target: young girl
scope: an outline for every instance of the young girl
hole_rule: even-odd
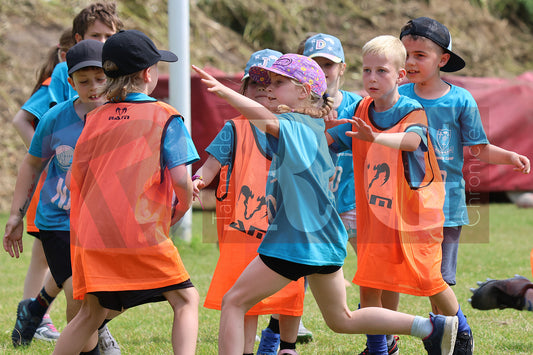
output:
[[[277,99],[281,104],[278,108],[279,115],[274,114],[260,104],[241,95],[220,83],[207,73],[193,66],[209,89],[230,103],[258,128],[266,132],[269,143],[274,153],[267,184],[267,204],[270,224],[258,251],[259,255],[248,266],[223,299],[219,338],[219,353],[236,355],[242,352],[244,340],[244,318],[246,311],[259,301],[281,289],[291,281],[307,276],[310,288],[326,322],[331,329],[339,333],[409,334],[423,338],[429,354],[449,354],[453,348],[457,326],[457,318],[431,315],[429,319],[378,308],[366,308],[352,312],[348,309],[342,267],[346,254],[347,233],[335,209],[332,194],[328,187],[330,178],[334,171],[324,132],[324,121],[315,118],[323,117],[331,110],[331,102],[325,98],[326,82],[324,74],[318,65],[310,58],[294,54],[286,54],[281,57],[269,68],[255,66],[250,69],[250,74],[255,81],[268,83],[268,99]]]
[[[118,32],[107,40],[102,51],[102,64],[109,81],[103,93],[111,101],[89,113],[72,161],[71,189],[72,193],[71,240],[73,279],[73,298],[83,301],[80,311],[64,330],[58,340],[54,354],[74,354],[79,352],[90,336],[109,315],[145,303],[167,300],[172,307],[174,314],[172,341],[174,352],[180,354],[194,354],[197,336],[199,296],[169,235],[170,226],[183,216],[192,203],[192,182],[186,166],[199,159],[197,152],[178,112],[173,108],[148,96],[156,86],[158,79],[157,63],[161,61],[174,62],[178,59],[172,52],[158,50],[146,35],[136,30]],[[173,193],[177,198],[173,204]]]
[[[195,194],[210,183],[220,171],[220,179],[216,197],[217,225],[220,255],[204,304],[205,307],[220,310],[223,296],[230,289],[242,272],[257,254],[257,249],[268,227],[265,193],[268,172],[271,161],[271,153],[266,145],[266,135],[241,116],[227,122],[206,150],[211,155],[193,177]],[[263,300],[250,309],[245,316],[245,341],[244,354],[253,354],[258,317],[262,314],[281,314],[279,328],[284,329],[281,339],[281,349],[295,346],[299,321],[303,311],[304,288],[302,280],[291,283],[281,291]],[[253,53],[247,64],[240,92],[245,96],[269,108],[277,108],[277,101],[269,101],[264,83],[258,83],[249,76],[249,68],[255,65],[271,66],[282,53],[268,49]],[[277,351],[280,340],[279,331],[275,334],[268,328],[263,331],[257,354],[270,354]]]

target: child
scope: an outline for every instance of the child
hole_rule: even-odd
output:
[[[174,313],[172,340],[174,353],[191,354],[195,353],[198,325],[198,295],[169,235],[170,226],[183,216],[192,203],[192,182],[186,166],[199,159],[197,152],[178,112],[173,108],[148,96],[156,86],[158,79],[157,62],[175,62],[178,58],[171,52],[157,49],[152,41],[142,32],[130,30],[119,32],[108,39],[103,47],[102,62],[108,81],[104,93],[110,102],[89,113],[73,157],[71,181],[72,201],[72,234],[71,241],[73,276],[73,297],[82,302],[80,311],[64,330],[57,342],[54,354],[74,354],[79,352],[90,336],[109,315],[144,303],[168,300]],[[173,205],[173,192],[177,198]]]
[[[268,170],[271,162],[271,153],[266,145],[266,135],[241,116],[227,122],[206,150],[211,155],[193,177],[195,194],[210,183],[220,171],[220,179],[217,191],[217,227],[219,239],[220,256],[204,303],[205,307],[220,310],[223,296],[235,282],[245,268],[257,254],[257,249],[267,229],[268,224],[265,194]],[[275,354],[280,343],[279,329],[290,330],[283,333],[281,337],[281,349],[295,348],[298,325],[303,309],[304,292],[302,280],[290,284],[280,292],[261,301],[248,311],[245,317],[245,341],[244,354],[253,354],[258,315],[276,313],[281,315],[277,333],[268,328],[263,331],[257,354]],[[270,66],[283,54],[269,49],[265,49],[252,54],[246,66],[240,93],[270,109],[277,109],[277,101],[268,100],[265,84],[252,80],[249,75],[249,68],[256,65]]]
[[[440,76],[440,71],[453,72],[460,70],[465,66],[464,60],[452,51],[452,43],[451,36],[447,28],[436,20],[424,16],[410,21],[401,29],[400,37],[407,50],[406,71],[410,84],[401,86],[399,90],[401,94],[417,100],[424,106],[428,119],[430,138],[435,143],[435,151],[446,190],[443,210],[445,216],[441,271],[444,279],[450,285],[455,285],[456,279],[457,256],[461,226],[469,223],[466,204],[465,187],[462,171],[464,161],[463,156],[463,146],[469,146],[472,155],[485,162],[493,164],[505,164],[514,165],[515,170],[528,174],[530,170],[530,163],[527,157],[490,144],[484,131],[476,102],[468,91],[443,81]],[[457,338],[464,344],[471,344],[471,334],[462,331]],[[433,307],[435,312],[440,311]]]
[[[106,78],[101,66],[102,43],[94,40],[85,40],[74,46],[68,51],[66,56],[70,83],[80,96],[57,105],[46,113],[37,127],[28,152],[20,168],[13,199],[10,216],[7,223],[4,238],[4,249],[12,256],[18,257],[22,249],[22,221],[37,182],[44,168],[48,163],[48,171],[40,193],[35,222],[40,231],[41,240],[51,273],[58,288],[64,288],[67,302],[67,323],[74,316],[79,306],[72,299],[69,223],[70,197],[65,181],[76,142],[83,128],[83,117],[87,112],[103,103],[103,98],[99,93],[105,84]],[[37,297],[20,301],[17,312],[17,320],[12,337],[14,346],[29,344],[49,305],[56,296],[50,295],[50,288],[46,284]]]
[[[398,84],[404,79],[406,51],[401,41],[392,36],[379,36],[363,45],[363,84],[368,96],[359,103],[355,111],[353,125],[357,132],[350,132],[347,124],[330,129],[327,134],[329,142],[335,142],[342,148],[351,147],[353,152],[357,207],[358,251],[357,271],[353,281],[360,286],[361,307],[381,307],[382,290],[405,293],[420,296],[428,296],[443,309],[446,315],[458,315],[459,326],[469,327],[452,290],[442,279],[440,268],[443,214],[441,209],[444,197],[444,188],[437,170],[437,165],[431,142],[427,137],[427,119],[421,105],[413,99],[398,95]],[[386,354],[388,350],[384,335],[367,335],[368,353]]]
[[[49,109],[48,102],[48,87],[50,80],[50,76],[55,66],[60,62],[65,61],[66,53],[74,44],[71,34],[72,30],[68,28],[61,36],[58,44],[53,46],[49,51],[46,62],[41,67],[38,72],[38,78],[31,96],[13,118],[13,125],[25,144],[29,148],[37,124],[44,114]],[[34,222],[36,210],[39,198],[39,192],[47,174],[43,172],[27,212],[26,221],[27,233],[35,237],[33,244],[30,262],[24,282],[23,300],[38,294],[44,283],[49,281],[51,277],[40,239],[39,231]],[[48,310],[45,314],[41,323],[35,333],[34,337],[39,340],[54,341],[59,337],[59,333],[50,318]]]
[[[268,83],[268,99],[277,99],[281,104],[278,108],[279,115],[274,114],[260,104],[241,95],[219,83],[214,78],[197,67],[193,66],[209,89],[226,100],[258,128],[266,132],[268,141],[274,153],[267,184],[267,204],[270,224],[258,250],[259,255],[247,267],[223,299],[219,338],[219,354],[241,354],[243,346],[243,325],[245,313],[256,303],[279,290],[291,281],[307,276],[310,288],[328,326],[336,332],[345,333],[389,333],[410,334],[424,339],[428,352],[433,354],[450,353],[453,348],[457,318],[432,315],[427,319],[379,308],[366,308],[352,312],[348,310],[342,266],[346,253],[347,234],[334,207],[333,195],[327,186],[334,170],[324,133],[325,126],[322,118],[331,110],[331,101],[325,96],[326,82],[324,74],[318,65],[310,58],[294,54],[284,54],[269,68],[255,66],[250,69],[250,74],[255,81]],[[285,350],[282,354],[295,354]]]

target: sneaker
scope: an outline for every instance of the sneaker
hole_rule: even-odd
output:
[[[278,352],[278,355],[298,355],[298,353],[293,349],[283,349]]]
[[[28,307],[31,302],[35,300],[35,298],[26,299],[19,302],[17,309],[17,317],[16,321],[15,326],[12,332],[12,342],[14,347],[23,345],[25,346],[30,344],[38,327],[42,320],[42,317],[32,315]]]
[[[388,354],[391,355],[399,355],[399,349],[397,343],[398,339],[399,341],[399,336],[395,335],[391,344],[389,345],[388,346]],[[371,355],[367,346],[359,355]]]
[[[257,355],[276,355],[277,353],[280,342],[280,334],[275,333],[269,328],[265,328],[267,329],[262,330],[261,337],[257,352]]]
[[[454,348],[458,326],[458,320],[457,316],[450,316],[436,315],[431,312],[430,315],[430,320],[433,326],[433,330],[430,335],[423,339],[424,347],[429,355],[451,355]]]
[[[496,280],[488,279],[484,282],[478,282],[478,288],[476,289],[471,288],[473,294],[469,301],[473,308],[483,310],[511,308],[522,310],[525,304],[524,295],[527,289],[533,288],[533,284],[526,278],[516,274],[515,277],[501,280]]]
[[[465,331],[457,333],[456,339],[455,346],[453,354],[456,355],[472,355],[474,348],[474,342],[473,335],[471,331],[469,332]]]
[[[39,340],[46,341],[55,341],[59,338],[60,334],[57,330],[49,316],[46,314],[43,318],[34,335],[34,338]]]
[[[312,332],[305,328],[302,321],[300,320],[297,338],[297,343],[306,343],[312,341],[313,337],[313,336]]]
[[[98,330],[98,345],[100,354],[105,355],[120,355],[121,353],[120,348],[118,344],[111,334],[106,324],[105,326]]]

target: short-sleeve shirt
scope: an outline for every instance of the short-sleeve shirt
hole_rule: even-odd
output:
[[[258,250],[259,254],[282,259],[296,263],[319,266],[326,265],[343,265],[346,254],[347,233],[335,207],[334,197],[329,187],[329,179],[334,175],[334,167],[328,148],[324,133],[325,125],[323,120],[297,113],[279,114],[279,138],[267,134],[267,141],[274,153],[268,176],[266,194],[269,222],[269,227]]]
[[[68,81],[68,67],[66,62],[61,62],[57,64],[52,73],[48,92],[49,94],[49,107],[62,102],[68,100],[77,96],[77,92],[73,88]]]
[[[41,85],[22,106],[21,109],[28,112],[34,116],[39,122],[43,116],[50,108],[49,103],[49,89],[48,85]]]
[[[427,100],[420,97],[414,92],[414,84],[406,84],[399,87],[400,93],[416,100],[421,103],[427,114],[430,135],[445,185],[446,195],[444,205],[445,222],[444,226],[453,226],[464,225],[469,223],[466,205],[465,184],[462,171],[464,162],[463,147],[489,143],[483,127],[477,104],[471,94],[465,89],[450,84],[450,91],[445,95],[435,100]]]

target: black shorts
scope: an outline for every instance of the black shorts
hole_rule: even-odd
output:
[[[194,287],[190,279],[189,279],[181,283],[164,287],[154,289],[142,290],[120,291],[106,291],[90,292],[88,293],[97,297],[101,306],[108,309],[120,311],[147,303],[159,302],[167,300],[162,293],[169,291]]]
[[[70,277],[72,276],[71,257],[70,248],[70,231],[62,231],[40,230],[39,234],[50,271],[54,280],[59,288],[62,288],[63,283]]]
[[[26,233],[28,234],[36,238],[36,239],[40,239],[40,235],[39,232],[30,232],[32,231]]]
[[[302,264],[296,263],[281,259],[267,256],[259,254],[259,256],[266,266],[282,276],[294,281],[296,281],[300,278],[308,275],[315,274],[330,274],[335,272],[342,268],[341,266],[335,265],[331,265],[319,266]]]

